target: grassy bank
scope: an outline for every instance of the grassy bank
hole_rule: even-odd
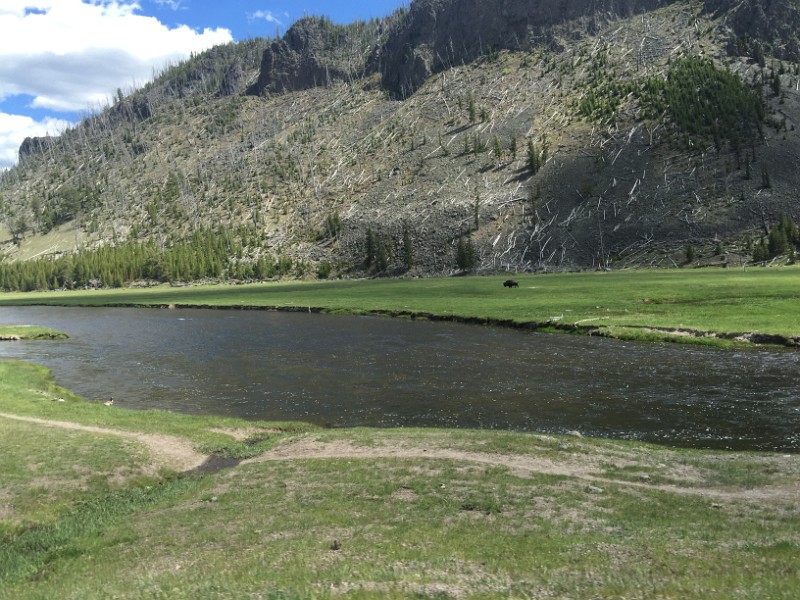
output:
[[[226,307],[292,307],[330,312],[373,313],[471,319],[509,324],[528,324],[542,328],[576,327],[602,335],[632,339],[666,339],[692,343],[733,344],[739,334],[758,334],[750,340],[795,345],[800,339],[800,267],[774,269],[676,270],[528,275],[518,276],[519,288],[505,289],[502,284],[504,277],[470,277],[409,280],[386,280],[276,283],[234,286],[155,287],[151,288],[50,293],[0,294],[0,306],[35,304],[86,305],[158,305]]]
[[[18,326],[20,325],[0,325],[0,341],[38,340],[67,339],[68,336],[64,333],[43,327],[26,325]]]
[[[0,470],[4,482],[0,495],[0,598],[619,598],[796,598],[800,589],[799,457],[794,456],[686,451],[634,443],[503,432],[428,430],[322,430],[302,425],[262,423],[125,410],[85,401],[54,385],[45,369],[19,362],[0,362]],[[215,472],[178,472],[168,450],[188,444],[196,453],[248,457],[243,463]]]

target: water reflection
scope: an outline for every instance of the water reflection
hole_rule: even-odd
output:
[[[273,420],[304,420],[328,426],[436,426],[492,428],[559,432],[576,429],[590,435],[641,439],[685,446],[794,451],[800,449],[800,397],[796,382],[800,352],[724,352],[692,347],[638,344],[583,337],[537,334],[495,328],[374,318],[246,311],[43,308],[0,308],[0,323],[38,323],[70,333],[68,342],[0,343],[0,355],[41,363],[53,369],[60,383],[93,400],[113,395],[117,404],[131,408],[159,408],[195,414],[214,414]]]

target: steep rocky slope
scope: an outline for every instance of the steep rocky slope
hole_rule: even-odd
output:
[[[796,3],[784,0],[778,22],[766,3],[631,1],[557,2],[418,0],[387,19],[342,26],[315,17],[300,21],[280,40],[254,40],[212,50],[164,73],[156,81],[56,139],[25,141],[19,166],[2,176],[0,209],[8,232],[0,238],[8,257],[24,258],[137,239],[168,247],[201,227],[227,227],[245,246],[233,260],[247,265],[261,257],[293,259],[296,274],[449,273],[464,265],[465,242],[478,270],[525,270],[643,265],[670,266],[684,262],[688,245],[705,262],[732,262],[751,256],[748,247],[785,213],[798,221],[800,77],[793,31],[782,26],[798,15]],[[744,18],[749,6],[764,18]]]

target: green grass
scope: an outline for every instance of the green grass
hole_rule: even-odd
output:
[[[211,474],[148,471],[149,452],[136,442],[112,436],[62,430],[0,418],[0,599],[88,598],[468,598],[573,598],[790,599],[800,593],[800,522],[797,518],[798,457],[752,453],[723,453],[673,449],[631,442],[490,431],[415,429],[370,429],[334,430],[111,408],[86,401],[56,386],[46,369],[14,361],[0,361],[0,413],[63,420],[131,431],[157,432],[188,438],[198,447],[223,447],[233,455],[242,443],[253,456],[279,447],[284,459],[253,462]],[[251,443],[235,442],[220,429],[251,427]],[[291,455],[293,443],[310,450]],[[309,451],[314,448],[327,450],[328,458]],[[554,464],[564,471],[541,472]]]
[[[61,430],[7,420],[0,420],[0,471],[3,475],[2,503],[5,507],[5,517],[0,524],[0,539],[30,523],[43,523],[53,519],[67,506],[87,490],[107,489],[110,481],[123,482],[139,476],[141,466],[147,461],[141,449],[131,442],[111,437],[105,438],[93,434]]]
[[[56,385],[46,368],[28,363],[0,360],[0,412],[12,413],[16,415],[66,421],[93,426],[145,433],[174,435],[187,438],[198,448],[214,454],[243,457],[243,443],[232,440],[230,436],[214,430],[246,428],[255,430],[254,436],[258,444],[253,447],[255,452],[263,452],[270,438],[270,432],[276,440],[284,433],[295,433],[315,430],[314,426],[302,423],[261,422],[229,418],[181,415],[160,410],[134,411],[123,410],[116,407],[107,407],[97,402],[90,402]]]
[[[457,318],[502,324],[533,324],[555,328],[574,325],[584,328],[599,328],[599,333],[639,339],[683,341],[714,344],[720,342],[711,337],[676,336],[642,329],[679,329],[720,334],[755,333],[800,338],[800,267],[764,269],[626,271],[605,273],[579,273],[518,276],[520,288],[504,289],[501,276],[406,280],[393,279],[360,281],[290,282],[233,286],[158,287],[152,288],[49,293],[0,294],[0,306],[39,304],[101,306],[112,305],[242,307],[291,307],[335,313],[409,315],[425,318]]]
[[[0,325],[0,341],[7,340],[43,340],[66,339],[68,336],[64,333],[47,328],[38,326],[24,325]]]

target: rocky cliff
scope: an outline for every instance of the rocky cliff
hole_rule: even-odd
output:
[[[352,80],[364,76],[366,59],[377,42],[378,23],[359,23],[349,26],[336,25],[327,19],[316,17],[306,17],[292,25],[283,37],[272,42],[263,52],[258,79],[248,90],[248,94],[257,95],[305,90],[313,87],[330,85],[336,82]]]
[[[797,62],[800,58],[800,4],[795,0],[705,0],[704,6],[707,13],[721,17],[725,26],[731,29],[730,48],[732,54],[745,49],[751,42],[763,47],[767,54],[778,58]]]
[[[482,56],[502,50],[525,51],[536,46],[553,44],[558,33],[557,25],[573,22],[587,34],[597,33],[603,23],[654,9],[671,0],[601,0],[589,2],[582,0],[548,0],[537,2],[522,0],[500,0],[492,2],[477,0],[418,0],[413,2],[407,15],[391,32],[386,41],[379,49],[382,84],[397,97],[406,97],[415,92],[432,74],[471,62]]]

